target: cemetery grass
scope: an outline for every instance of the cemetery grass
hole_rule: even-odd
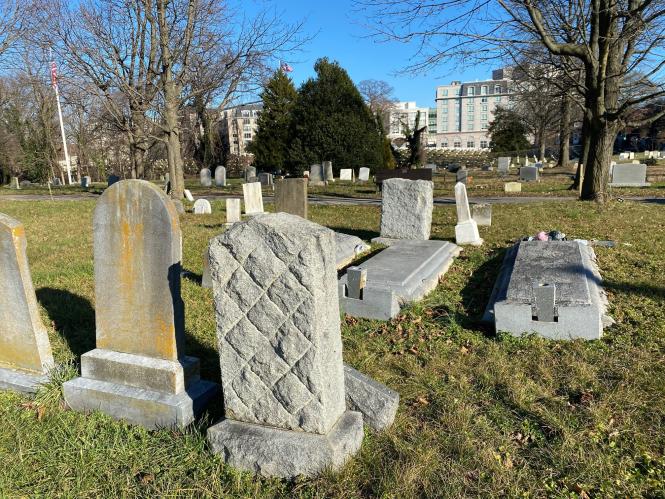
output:
[[[493,227],[480,229],[486,244],[480,248],[466,248],[434,292],[389,323],[345,318],[342,323],[345,361],[401,393],[401,403],[394,426],[382,434],[367,429],[362,449],[339,473],[294,482],[257,478],[225,466],[205,444],[205,428],[221,416],[220,403],[213,404],[201,423],[184,431],[145,431],[97,414],[87,417],[62,408],[61,383],[77,374],[80,355],[94,347],[94,291],[91,226],[93,201],[14,203],[0,200],[0,211],[21,220],[26,226],[29,259],[38,299],[60,369],[34,399],[0,391],[0,496],[154,497],[159,496],[289,497],[544,496],[565,497],[662,496],[665,485],[665,232],[662,228],[663,205],[614,201],[604,208],[581,202],[493,206]],[[552,342],[533,337],[497,336],[479,321],[505,250],[518,236],[556,228],[575,238],[615,240],[616,248],[595,250],[610,298],[610,314],[618,321],[600,341]],[[183,298],[186,304],[187,353],[201,358],[203,378],[216,380],[219,376],[211,291],[199,287],[203,251],[209,239],[223,230],[223,202],[215,200],[211,216],[184,215],[182,220],[184,252]],[[379,207],[310,206],[312,220],[369,239],[378,233]],[[455,207],[436,207],[434,213],[433,238],[453,240]]]

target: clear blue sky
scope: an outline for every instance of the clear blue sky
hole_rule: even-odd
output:
[[[292,55],[289,61],[294,70],[290,75],[297,86],[308,78],[314,75],[313,66],[317,59],[325,56],[337,61],[345,68],[356,83],[366,79],[384,80],[394,87],[396,98],[401,101],[415,101],[422,106],[434,106],[435,86],[449,83],[453,80],[471,81],[490,78],[492,67],[457,67],[453,64],[442,66],[425,74],[396,74],[408,64],[416,49],[412,45],[395,42],[381,43],[366,37],[367,32],[362,25],[364,20],[356,17],[352,0],[241,0],[237,8],[245,11],[249,17],[263,9],[272,9],[281,14],[284,21],[292,23],[303,19],[305,35],[314,37],[300,52]]]

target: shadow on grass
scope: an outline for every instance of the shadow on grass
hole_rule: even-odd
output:
[[[329,227],[328,228],[334,231],[358,237],[365,241],[370,241],[371,239],[380,235],[378,232],[362,229],[356,229],[344,227]]]
[[[202,274],[196,273],[183,268],[181,274],[182,278],[186,279],[198,285],[202,285]]]
[[[78,357],[95,348],[95,312],[89,300],[78,295],[65,290],[45,287],[37,290],[36,295],[39,302],[46,310],[57,332],[64,338],[73,354]]]

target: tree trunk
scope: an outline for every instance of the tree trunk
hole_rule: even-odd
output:
[[[559,157],[557,166],[564,167],[568,165],[570,154],[571,118],[571,104],[569,94],[564,94],[562,97],[561,112],[561,118],[559,136]]]
[[[584,162],[584,174],[581,197],[582,200],[591,200],[603,203],[609,199],[607,188],[609,181],[610,166],[611,162],[614,142],[616,138],[617,130],[614,124],[605,121],[601,119],[597,119],[590,122],[588,151],[586,159]]]

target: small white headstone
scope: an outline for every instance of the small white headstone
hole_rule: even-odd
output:
[[[194,202],[194,198],[191,192],[187,189],[185,189],[184,192],[185,198],[190,202]]]
[[[226,224],[229,225],[241,221],[241,200],[238,198],[226,198]]]
[[[220,165],[215,170],[215,183],[217,187],[222,187],[226,186],[226,169],[225,167]]]
[[[369,181],[370,169],[365,167],[361,167],[359,171],[358,180],[361,181]]]
[[[340,172],[340,181],[353,181],[353,173],[354,173],[353,169],[341,169]]]
[[[259,182],[247,183],[243,184],[243,192],[245,208],[245,213],[249,215],[254,214],[264,213],[261,185],[260,181]]]
[[[210,202],[206,199],[199,199],[195,201],[193,209],[194,214],[211,214],[212,210]]]
[[[455,193],[458,222],[455,228],[456,242],[459,245],[473,245],[480,246],[483,242],[479,235],[477,223],[472,219],[467,197],[466,186],[462,183],[455,184]]]

